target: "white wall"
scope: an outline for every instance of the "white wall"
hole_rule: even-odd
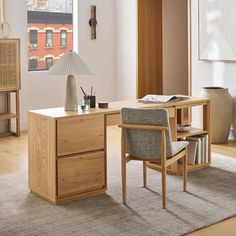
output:
[[[137,0],[116,0],[116,35],[117,57],[117,73],[116,92],[117,100],[136,99],[136,79],[137,73],[136,69],[137,47],[137,4]]]
[[[77,83],[78,97],[83,98],[79,87],[82,85],[87,91],[93,84],[98,100],[115,100],[116,63],[115,36],[115,0],[79,0],[79,23],[78,46],[80,55],[88,64],[95,74],[91,76],[85,76],[78,78]],[[64,102],[66,79],[62,76],[49,76],[46,72],[28,73],[27,69],[28,65],[27,50],[27,30],[26,25],[27,21],[26,2],[25,0],[6,0],[6,20],[11,24],[11,38],[21,38],[21,77],[22,89],[20,93],[21,117],[21,129],[27,129],[27,110],[61,106],[63,106]],[[90,28],[88,24],[88,21],[90,17],[90,7],[91,3],[97,5],[97,18],[98,22],[97,31],[97,40],[90,40]]]
[[[236,63],[212,62],[207,62],[198,60],[198,4],[198,0],[192,0],[192,91],[193,95],[198,96],[200,93],[201,87],[208,86],[219,86],[228,87],[230,92],[233,97],[234,101],[234,112],[232,124],[232,133],[236,139]],[[195,117],[199,118],[199,114]],[[195,124],[198,121],[195,119]]]

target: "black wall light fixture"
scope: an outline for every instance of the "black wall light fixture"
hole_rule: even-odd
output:
[[[96,7],[97,6],[93,5],[91,7],[91,17],[89,21],[89,24],[91,28],[91,39],[96,39],[97,35],[96,37],[96,28],[97,24],[96,13]]]

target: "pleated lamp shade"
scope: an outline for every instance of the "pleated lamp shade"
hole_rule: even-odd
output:
[[[67,52],[51,67],[48,71],[49,74],[62,75],[86,75],[93,74],[81,57],[75,52]]]
[[[75,76],[82,75],[86,75],[93,74],[86,64],[77,53],[73,52],[66,52],[48,71],[49,74],[60,75],[66,75],[67,77],[67,81],[66,94],[64,110],[67,111],[77,111],[78,109],[78,104],[76,86]]]

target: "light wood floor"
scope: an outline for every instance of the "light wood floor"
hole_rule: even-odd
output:
[[[18,171],[27,170],[28,168],[28,162],[27,139],[27,133],[22,133],[21,137],[17,138],[12,136],[10,137],[0,138],[0,176],[6,174]],[[232,218],[192,233],[187,236],[236,236],[236,217]],[[120,151],[120,129],[113,127],[109,127],[108,132],[108,156],[117,155]],[[231,141],[226,144],[222,145],[212,145],[212,151],[215,152],[236,157],[236,141]]]

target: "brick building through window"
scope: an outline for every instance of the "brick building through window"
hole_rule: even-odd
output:
[[[28,22],[28,45],[29,71],[46,70],[50,68],[60,57],[62,55],[66,52],[73,50],[73,19],[72,8],[73,0],[27,0],[28,12],[27,10]],[[50,57],[46,56],[50,54]]]

